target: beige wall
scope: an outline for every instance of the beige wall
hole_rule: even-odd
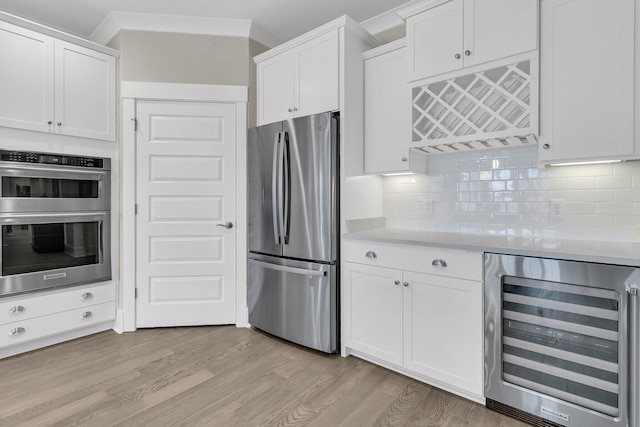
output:
[[[121,51],[120,62],[120,80],[125,81],[133,81],[198,84],[234,85],[249,86],[248,122],[249,126],[255,126],[255,85],[256,77],[253,56],[265,51],[266,47],[248,38],[175,33],[122,30],[107,45]]]

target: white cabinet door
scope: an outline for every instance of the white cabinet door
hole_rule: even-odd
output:
[[[463,43],[463,0],[453,0],[406,19],[407,44],[409,57],[409,80],[414,80],[443,73],[463,67],[462,51]]]
[[[67,135],[115,141],[115,98],[116,70],[114,57],[63,41],[55,40],[55,122],[56,132]]]
[[[540,161],[544,163],[613,159],[634,154],[634,0],[544,0],[541,9],[541,84]]]
[[[409,81],[416,80],[499,59],[536,49],[538,36],[538,0],[451,0],[410,17],[406,21],[407,42],[410,58]]]
[[[464,9],[464,67],[471,66],[529,51],[537,48],[538,0],[465,0]]]
[[[401,284],[402,275],[399,270],[369,266],[352,263],[344,263],[345,269],[343,273],[345,291],[343,292],[346,308],[343,320],[344,337],[346,346],[354,350],[360,351],[378,359],[401,366],[402,362],[402,288]]]
[[[257,73],[258,79],[257,83],[258,99],[257,116],[258,124],[267,124],[283,120],[292,117],[295,100],[295,86],[294,82],[295,72],[295,51],[289,51],[257,64]]]
[[[303,44],[297,49],[296,56],[297,78],[297,101],[294,107],[294,116],[299,117],[321,112],[339,109],[339,75],[338,70],[339,64],[338,31],[334,30]]]
[[[339,56],[338,31],[334,30],[308,41],[257,64],[257,113],[258,125],[271,123],[295,117],[300,117],[322,112],[335,110],[339,109]]]
[[[37,131],[48,132],[53,129],[54,111],[53,113],[54,85],[53,72],[54,38],[4,22],[0,21],[0,56],[1,60],[0,71],[0,93],[2,97],[0,104],[0,126],[14,127]]]
[[[411,96],[410,89],[406,81],[405,46],[365,60],[365,173],[376,173],[405,172],[409,170],[409,147],[411,140]]]
[[[481,282],[409,272],[405,272],[403,277],[404,299],[404,367],[418,373],[479,396],[483,395],[483,337],[482,286]]]

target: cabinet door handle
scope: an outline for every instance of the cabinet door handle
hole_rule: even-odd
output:
[[[292,113],[290,112],[293,112],[293,110],[294,109],[290,108],[289,107],[288,112]]]
[[[86,311],[81,314],[80,317],[82,319],[93,317],[93,313],[90,311]]]
[[[394,283],[396,285],[400,285],[400,281],[399,280],[395,280]]]
[[[24,312],[26,311],[26,308],[22,306],[15,306],[11,308],[8,310],[9,315],[12,315]]]
[[[460,59],[461,57],[460,53],[456,53],[454,56],[455,59]]]
[[[83,293],[80,298],[82,300],[89,300],[93,299],[94,296],[93,295],[91,292],[86,292],[88,293]]]
[[[402,157],[402,162],[407,162],[408,158],[407,160],[407,157]]]
[[[10,330],[8,335],[10,336],[14,336],[22,334],[26,332],[25,328],[21,327],[17,327]]]
[[[57,122],[58,127],[59,126],[62,126],[62,122]]]
[[[542,145],[542,148],[546,150],[550,149],[550,144],[546,143]]]
[[[372,251],[368,251],[365,256],[370,259],[377,259],[377,255],[376,253]]]
[[[405,287],[409,287],[409,282],[405,281],[404,283],[403,281],[403,286]]]
[[[294,107],[293,110],[294,112],[298,111],[297,107]]]
[[[447,267],[447,264],[445,260],[441,259],[434,259],[432,262],[432,266],[438,267],[441,268]]]
[[[464,52],[466,56],[470,56],[471,55],[471,51],[469,50],[465,50],[465,52]]]
[[[49,125],[51,125],[53,123],[50,119],[47,123]]]

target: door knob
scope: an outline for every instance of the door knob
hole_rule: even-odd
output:
[[[223,224],[222,223],[215,225],[218,227],[223,227],[227,229],[229,229],[233,228],[233,223],[231,222],[227,222]]]

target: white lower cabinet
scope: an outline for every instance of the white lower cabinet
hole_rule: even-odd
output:
[[[402,278],[402,272],[394,269],[368,266],[354,263],[345,263],[345,269],[343,286],[346,292],[345,298],[348,305],[348,314],[343,321],[349,332],[347,345],[352,349],[361,351],[383,361],[399,365],[403,363],[402,348],[402,326],[403,321],[402,304],[402,290],[400,285]]]
[[[403,279],[408,286],[403,290],[404,296],[403,312],[404,340],[403,363],[405,368],[478,396],[483,396],[483,367],[482,282],[408,272],[404,272]]]
[[[75,286],[70,288],[15,296],[0,300],[0,357],[16,354],[26,350],[40,347],[102,330],[112,329],[116,313],[115,287],[113,283],[98,285]],[[49,339],[41,345],[37,343],[42,339]],[[29,345],[29,347],[19,347],[22,345]]]
[[[352,354],[367,359],[475,401],[483,402],[483,374],[482,257],[481,253],[387,244],[347,241],[344,246],[343,297],[343,354]]]

